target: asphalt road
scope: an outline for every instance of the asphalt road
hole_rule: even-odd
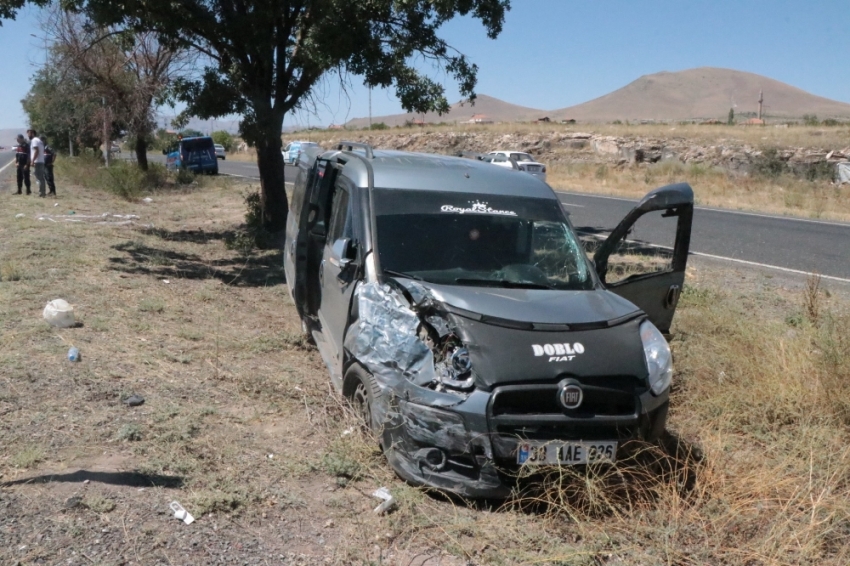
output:
[[[246,178],[255,180],[259,180],[259,173],[256,163],[252,162],[237,161],[224,159],[219,161],[219,172],[223,174]],[[284,166],[285,182],[294,182],[297,170],[294,166]],[[151,153],[147,155],[150,161],[165,163],[165,156]]]
[[[850,224],[824,221],[800,219],[701,207],[696,207],[691,242],[691,251],[693,255],[717,258],[741,265],[761,266],[791,272],[807,273],[816,271],[826,278],[850,282]],[[638,201],[628,199],[561,192],[559,196],[577,231],[594,234],[604,233],[614,228]],[[259,174],[255,163],[226,160],[218,162],[221,173],[259,180]],[[671,231],[659,227],[660,221],[651,221],[638,235],[641,240],[664,246],[670,245]],[[4,150],[0,154],[0,169],[12,160],[13,153]],[[286,182],[294,181],[296,171],[295,167],[285,167]],[[14,175],[14,167],[10,164],[0,175],[4,177]],[[164,162],[164,156],[150,153],[149,160]]]
[[[740,264],[750,263],[785,270],[804,272],[816,271],[826,277],[850,281],[850,224],[834,222],[800,219],[701,207],[695,207],[690,249],[693,255],[720,258]],[[573,193],[558,193],[577,231],[588,233],[605,232],[615,227],[637,202],[633,200]],[[659,229],[651,223],[638,238],[664,247],[670,245],[670,231]]]

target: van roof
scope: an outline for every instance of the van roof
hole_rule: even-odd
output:
[[[554,192],[547,184],[527,173],[494,165],[478,160],[433,154],[386,150],[374,150],[372,159],[367,160],[373,167],[374,187],[379,188],[444,191],[556,199]],[[342,173],[358,186],[364,187],[369,186],[366,165],[362,159],[351,159],[347,163]]]

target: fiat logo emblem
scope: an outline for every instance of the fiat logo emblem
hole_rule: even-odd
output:
[[[583,391],[579,385],[571,383],[566,383],[561,386],[559,393],[559,400],[562,406],[566,409],[575,409],[579,407],[583,400]]]

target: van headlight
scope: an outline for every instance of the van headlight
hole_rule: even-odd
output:
[[[649,382],[653,394],[660,395],[671,385],[673,371],[671,350],[665,338],[660,332],[650,321],[646,320],[640,325],[640,335],[644,350]]]

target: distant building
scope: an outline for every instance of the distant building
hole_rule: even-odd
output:
[[[547,116],[543,117],[536,120],[536,122],[541,123],[547,123],[551,122],[550,118]]]
[[[494,121],[487,116],[483,114],[474,114],[470,119],[464,122],[470,124],[492,124]]]
[[[761,126],[765,125],[765,121],[763,119],[757,118],[751,118],[742,123],[747,126]]]

